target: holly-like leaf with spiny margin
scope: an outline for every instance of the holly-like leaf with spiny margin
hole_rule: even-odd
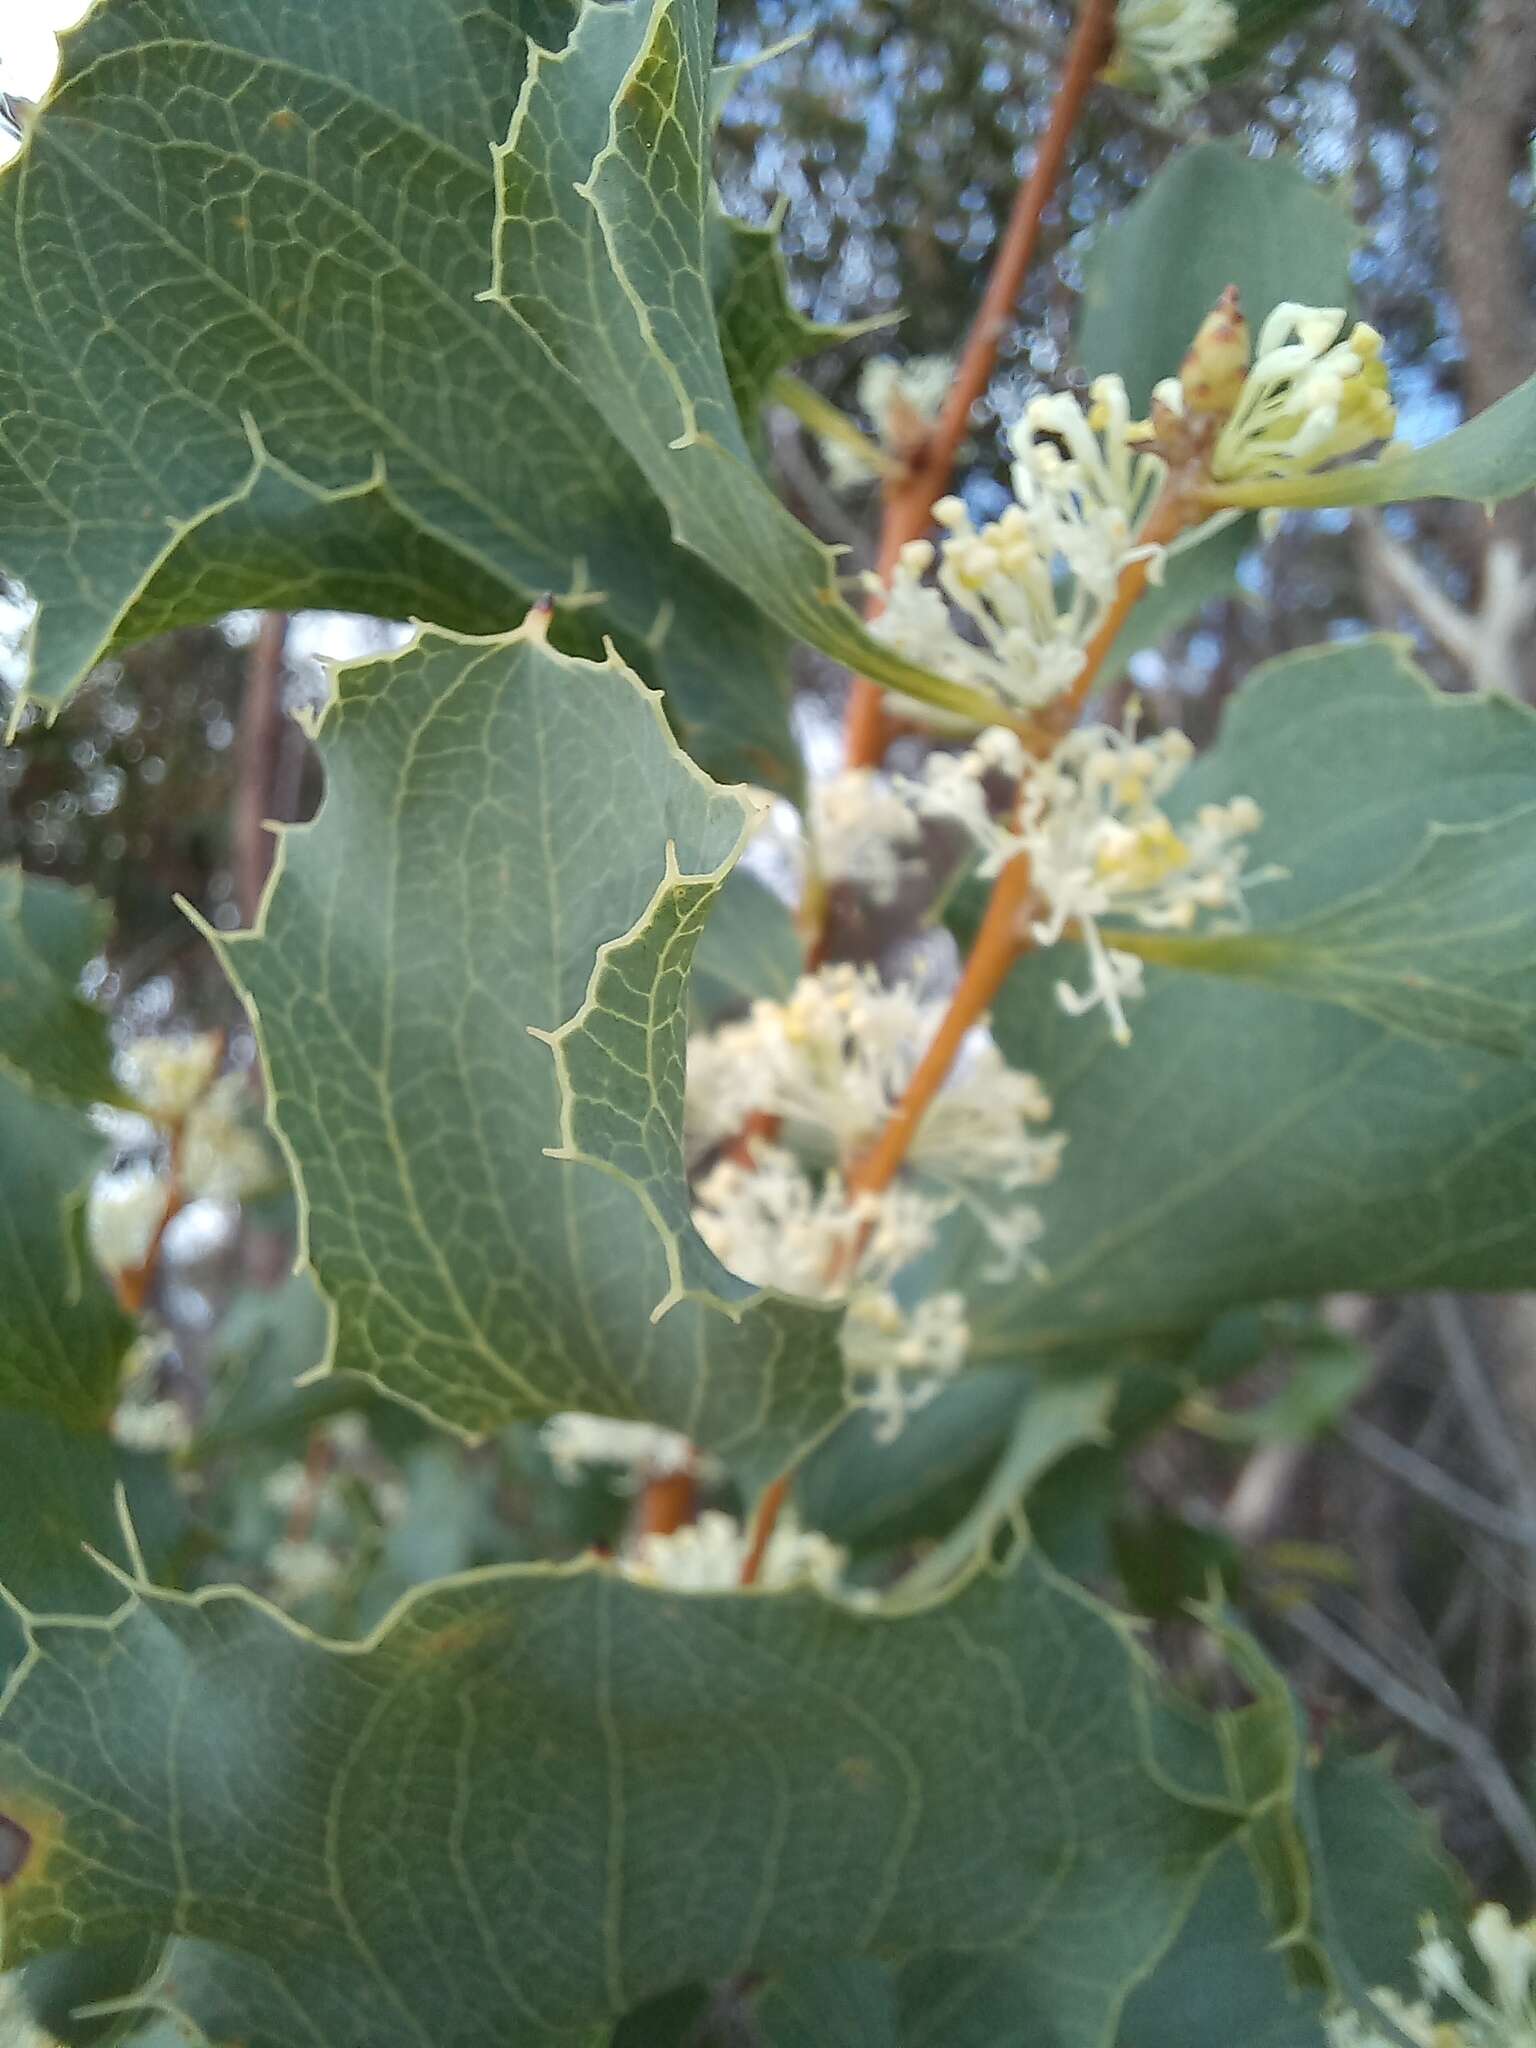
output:
[[[563,1140],[556,1054],[545,1040],[578,1015],[599,1033],[624,976],[655,957],[666,970],[639,1017],[613,1010],[634,1065],[615,1075],[607,1102],[615,1148],[627,1132],[665,1145],[682,1098],[686,970],[699,924],[743,839],[751,804],[710,784],[674,745],[654,699],[620,663],[587,664],[551,650],[535,623],[506,639],[472,643],[428,633],[398,656],[345,669],[319,737],[328,790],[315,824],[286,833],[258,931],[219,942],[260,1034],[276,1126],[302,1191],[308,1254],[335,1316],[331,1361],[465,1432],[572,1408],[661,1420],[727,1456],[775,1470],[842,1412],[842,1372],[834,1311],[760,1299],[707,1258],[688,1225],[681,1160],[674,1149],[649,1177],[626,1154],[587,1165],[548,1156]],[[682,1298],[684,1264],[714,1299]]]
[[[1072,946],[1022,964],[1002,992],[992,1023],[1010,1059],[1041,1074],[1070,1142],[1045,1201],[1044,1274],[1005,1290],[975,1282],[972,1359],[1011,1358],[1108,1336],[1195,1325],[1231,1305],[1345,1289],[1516,1288],[1536,1283],[1536,1067],[1464,1043],[1408,1037],[1397,1027],[1411,991],[1400,990],[1392,1028],[1362,1010],[1352,964],[1327,1001],[1150,965],[1145,998],[1131,1005],[1132,1045],[1116,1047],[1099,1017],[1067,1018],[1053,996],[1058,978],[1082,984],[1087,967]],[[1254,676],[1229,706],[1219,743],[1179,785],[1175,816],[1246,793],[1265,811],[1251,858],[1287,871],[1249,893],[1255,935],[1290,931],[1400,888],[1426,845],[1471,844],[1480,828],[1501,839],[1536,798],[1536,713],[1508,699],[1438,695],[1392,643],[1374,640],[1283,659]],[[1484,956],[1473,927],[1422,954],[1428,971],[1453,958],[1475,1015],[1488,991],[1514,1002],[1536,901],[1522,924],[1516,894],[1494,864]],[[1418,1022],[1445,1015],[1447,995],[1425,995]]]
[[[1229,1777],[1236,1730],[1164,1703],[1121,1621],[1026,1556],[1006,1575],[981,1577],[945,1608],[898,1622],[805,1593],[684,1596],[630,1584],[608,1569],[496,1569],[421,1590],[366,1644],[326,1644],[244,1596],[135,1594],[108,1623],[45,1623],[0,1722],[0,1811],[28,1844],[4,1896],[6,1963],[74,1944],[178,1933],[195,1943],[194,1970],[163,1993],[215,2037],[271,2048],[587,2043],[600,2024],[673,1985],[783,1967],[818,1954],[901,1956],[959,1942],[1014,1955],[1036,2031],[1067,2048],[1108,2048],[1124,1996],[1174,1939],[1207,1865],[1253,1808]]]
[[[105,1020],[79,998],[80,973],[104,940],[105,909],[82,894],[9,870],[0,871],[0,1302],[0,1414],[9,1411],[45,1417],[84,1430],[102,1427],[114,1404],[120,1366],[134,1333],[84,1245],[83,1204],[90,1179],[101,1161],[102,1141],[81,1106],[99,1093],[114,1093]]]
[[[533,53],[504,150],[497,152],[499,195],[492,294],[513,325],[536,337],[581,386],[669,510],[677,539],[733,583],[782,628],[865,673],[922,699],[985,718],[996,708],[976,694],[918,669],[868,634],[836,590],[834,555],[780,505],[758,473],[733,398],[709,281],[713,193],[710,179],[712,0],[641,0],[635,7],[588,0],[563,50]]]
[[[253,7],[245,0],[105,0],[65,42],[61,73],[0,189],[0,562],[36,599],[29,692],[55,707],[112,645],[240,606],[335,607],[487,631],[508,627],[545,590],[568,605],[568,631],[611,635],[663,685],[684,742],[722,771],[793,787],[799,771],[785,721],[782,639],[735,592],[673,543],[666,509],[590,399],[513,320],[477,299],[489,282],[495,205],[490,148],[504,140],[525,71],[528,40],[558,46],[575,14],[570,0],[446,0],[434,6],[367,0]],[[746,396],[767,363],[814,336],[766,294],[763,249],[726,233],[715,239],[710,281],[751,350],[733,349]]]

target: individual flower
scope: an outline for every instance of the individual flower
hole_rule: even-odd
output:
[[[933,510],[944,537],[938,547],[919,539],[903,548],[888,587],[874,583],[885,605],[870,629],[909,659],[1020,710],[1037,710],[1069,688],[1083,670],[1087,648],[1112,603],[1126,564],[1145,556],[1158,563],[1161,550],[1141,545],[1140,535],[1166,472],[1161,459],[1138,440],[1123,386],[1117,377],[1096,380],[1088,412],[1068,395],[1034,400],[1012,437],[1014,501],[997,519],[977,527],[960,498],[942,498]],[[920,715],[930,724],[940,722],[925,708]]]
[[[946,355],[917,356],[902,362],[882,354],[867,360],[858,381],[858,406],[873,427],[878,445],[900,461],[916,454],[937,421],[953,378],[954,362]],[[830,479],[837,488],[849,488],[871,480],[877,473],[872,463],[861,458],[856,446],[829,435],[820,440]]]
[[[149,1162],[141,1161],[114,1172],[99,1175],[91,1186],[86,1209],[87,1238],[93,1253],[104,1272],[113,1277],[141,1268],[149,1256],[164,1221],[170,1201],[169,1188],[159,1171]]]
[[[179,1402],[169,1397],[147,1396],[134,1392],[120,1402],[112,1417],[109,1432],[114,1443],[124,1449],[145,1453],[175,1453],[186,1449],[191,1444],[193,1432],[186,1411]]]
[[[824,881],[848,884],[879,905],[892,904],[915,864],[913,857],[921,847],[922,832],[919,819],[888,778],[868,767],[851,768],[814,787],[810,805],[810,827],[819,872]]]
[[[1260,329],[1255,357],[1234,410],[1215,444],[1210,471],[1215,482],[1288,476],[1327,465],[1393,438],[1396,416],[1379,332],[1360,322],[1340,341],[1346,318],[1342,309],[1316,309],[1288,303],[1278,306]]]
[[[266,1559],[269,1598],[279,1606],[290,1607],[332,1590],[342,1575],[341,1559],[325,1544],[311,1538],[297,1539],[283,1538],[273,1545]]]
[[[1116,41],[1108,70],[1113,82],[1132,82],[1143,75],[1155,81],[1164,112],[1176,114],[1207,87],[1205,66],[1234,40],[1238,19],[1231,0],[1119,0],[1115,13]]]
[[[865,1288],[851,1298],[840,1334],[849,1401],[875,1417],[875,1439],[887,1443],[899,1433],[909,1415],[929,1403],[962,1368],[970,1342],[963,1295],[948,1291],[929,1296],[908,1310],[887,1290]]]
[[[1483,1998],[1469,1983],[1460,1952],[1429,1921],[1425,1923],[1425,1937],[1413,1960],[1422,1998],[1410,2006],[1385,1990],[1372,1991],[1371,1998],[1421,2048],[1536,2048],[1536,1921],[1514,1926],[1505,1907],[1486,1903],[1475,1912],[1469,1928],[1471,1943],[1488,1974],[1490,1998]],[[1329,2048],[1387,2048],[1387,2036],[1354,2013],[1339,2013],[1328,2020]],[[1450,2018],[1436,2024],[1433,2008],[1446,2002],[1455,2009]]]
[[[664,1477],[692,1471],[696,1460],[693,1446],[685,1436],[646,1422],[610,1418],[582,1412],[571,1412],[552,1415],[541,1428],[541,1439],[558,1476],[569,1483],[590,1465],[622,1467],[638,1478]]]
[[[1287,478],[1322,468],[1393,439],[1397,418],[1379,332],[1360,322],[1344,334],[1346,315],[1340,308],[1314,308],[1289,302],[1277,306],[1262,325],[1250,365],[1248,332],[1234,291],[1228,291],[1201,329],[1178,377],[1163,381],[1154,390],[1151,433],[1164,450],[1179,446],[1181,423],[1204,438],[1209,476],[1218,485]]]
[[[191,1105],[181,1126],[178,1173],[187,1196],[230,1202],[243,1200],[265,1188],[273,1178],[272,1161],[264,1141],[244,1122],[245,1084],[243,1075],[232,1073],[215,1082]]]
[[[157,1035],[134,1038],[123,1047],[120,1063],[125,1086],[137,1105],[156,1121],[179,1124],[212,1083],[223,1054],[223,1035],[218,1031],[191,1035]]]
[[[707,1510],[696,1522],[668,1534],[643,1534],[619,1563],[626,1576],[673,1591],[692,1593],[737,1591],[751,1546],[751,1531],[727,1514]],[[847,1555],[821,1534],[801,1530],[790,1514],[782,1515],[767,1542],[755,1583],[766,1590],[809,1584],[828,1589],[836,1585]]]
[[[966,754],[930,763],[918,801],[967,827],[981,851],[980,872],[993,875],[1019,852],[1030,857],[1032,899],[1028,932],[1035,945],[1051,946],[1072,935],[1088,952],[1090,976],[1086,991],[1059,982],[1058,1001],[1073,1016],[1103,1006],[1117,1042],[1130,1041],[1124,1005],[1142,991],[1141,960],[1105,942],[1100,921],[1113,918],[1153,929],[1188,930],[1205,910],[1243,914],[1245,886],[1262,877],[1246,874],[1247,840],[1263,821],[1259,807],[1247,796],[1199,807],[1192,820],[1176,828],[1160,804],[1193,758],[1189,740],[1176,730],[1138,741],[1130,731],[1092,724],[1068,733],[1049,757],[1028,767],[1017,737],[999,728]],[[1016,807],[995,816],[980,791],[986,774],[1011,772],[1023,777]]]

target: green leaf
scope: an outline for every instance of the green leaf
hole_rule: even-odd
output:
[[[716,212],[709,221],[708,252],[721,351],[733,400],[748,444],[757,450],[761,436],[761,416],[777,374],[788,366],[861,333],[872,321],[834,327],[801,316],[790,299],[787,273],[776,228],[758,228]]]
[[[1491,506],[1536,487],[1536,377],[1532,377],[1486,410],[1442,438],[1416,448],[1397,443],[1375,460],[1292,477],[1218,486],[1208,495],[1222,505],[1305,508],[1380,505],[1434,498],[1462,500]]]
[[[973,692],[915,667],[868,633],[837,591],[835,555],[782,507],[758,472],[739,418],[722,349],[709,276],[714,198],[709,172],[712,0],[645,0],[633,7],[586,6],[561,52],[534,52],[504,149],[497,151],[499,194],[492,298],[578,382],[669,510],[676,539],[738,587],[784,629],[840,661],[922,700],[986,719],[995,707]]]
[[[527,37],[556,45],[574,17],[570,0],[467,0],[384,8],[372,0],[254,11],[242,0],[112,0],[66,39],[61,77],[0,184],[0,293],[9,309],[0,345],[0,558],[37,601],[29,691],[55,707],[113,644],[240,606],[335,607],[490,631],[513,624],[539,592],[555,592],[567,631],[610,634],[661,683],[687,744],[721,770],[792,788],[798,772],[785,720],[782,643],[730,588],[673,545],[666,509],[583,392],[516,323],[477,299],[489,281],[495,202],[490,147],[505,135],[526,70]],[[718,238],[709,281],[724,296],[743,389],[790,345],[788,316],[771,305],[771,256],[759,239]]]
[[[101,1428],[114,1405],[121,1363],[134,1333],[84,1245],[83,1205],[86,1188],[101,1158],[102,1140],[78,1104],[113,1088],[105,1019],[78,999],[82,969],[103,941],[103,911],[90,897],[9,870],[0,871],[0,1297],[0,1410],[46,1416],[78,1429]]]
[[[876,1961],[816,1963],[773,1982],[758,2001],[754,2016],[765,2048],[901,2048],[894,1973]]]
[[[1420,1941],[1420,1918],[1432,1912],[1445,1927],[1461,1924],[1461,1891],[1429,1824],[1377,1763],[1329,1754],[1306,1782],[1315,1820],[1313,1879],[1334,1963],[1358,1986],[1412,1990],[1409,1957]],[[1117,2042],[1142,2048],[1326,2048],[1321,1994],[1297,1987],[1265,1905],[1245,1843],[1236,1840],[1218,1857],[1174,1945],[1128,1996]],[[1026,1982],[1009,1958],[957,1953],[918,1958],[887,1977],[861,1961],[799,1972],[763,2000],[771,2048],[793,2048],[816,2038],[784,2022],[816,2008],[888,2014],[883,2031],[828,2033],[829,2048],[1016,2048],[1022,2037],[1034,2048],[1058,2048],[1058,2035],[1019,2031]]]
[[[488,644],[425,635],[398,658],[346,668],[319,737],[328,791],[316,824],[286,834],[259,932],[221,942],[221,952],[253,1011],[271,1087],[272,1115],[302,1191],[308,1257],[336,1318],[331,1363],[469,1433],[572,1407],[666,1421],[727,1456],[775,1471],[842,1412],[842,1369],[832,1311],[761,1300],[708,1259],[688,1224],[679,1145],[686,973],[691,943],[745,831],[746,802],[707,783],[672,743],[655,703],[620,664],[590,665],[553,652],[532,629]],[[615,1155],[594,1166],[546,1156],[563,1137],[554,1033],[576,1058],[618,1031],[633,1062],[602,1082]],[[678,1299],[685,1261],[717,1300]]]
[[[121,1451],[101,1432],[78,1432],[51,1420],[8,1412],[3,1415],[6,1484],[0,1499],[0,1585],[11,1607],[0,1604],[0,1683],[23,1650],[19,1611],[51,1615],[111,1612],[121,1595],[88,1555],[86,1547],[126,1569],[134,1562],[114,1496],[121,1485],[131,1528],[156,1566],[165,1562],[183,1530],[184,1517],[163,1457]]]
[[[898,1957],[950,1941],[1013,1948],[1024,2010],[1063,2048],[1107,2048],[1121,2001],[1177,1932],[1202,1872],[1249,1808],[1228,1778],[1242,1720],[1217,1726],[1158,1702],[1141,1658],[1118,1620],[1026,1557],[1006,1576],[981,1578],[944,1609],[898,1623],[805,1594],[688,1597],[635,1587],[603,1568],[488,1572],[421,1591],[366,1645],[327,1645],[233,1592],[188,1600],[144,1590],[104,1624],[38,1624],[38,1653],[8,1697],[0,1735],[0,1812],[31,1839],[5,1900],[5,1960],[177,1930],[207,1953],[207,1989],[176,1966],[177,2003],[212,2035],[266,2048],[343,2040],[352,2048],[586,2041],[593,2027],[675,1984],[717,1980],[831,1954]]]
[[[24,876],[18,866],[0,868],[0,1071],[18,1079],[34,1093],[54,1100],[79,1104],[113,1099],[117,1094],[103,1017],[80,997],[77,985],[86,962],[104,946],[110,921],[109,908],[95,898],[47,880]]]
[[[1099,1019],[1063,1016],[1052,987],[1084,972],[1071,948],[1016,970],[994,1012],[994,1031],[1012,1061],[1041,1073],[1069,1138],[1060,1175],[1047,1192],[1043,1277],[1004,1291],[977,1280],[972,1356],[979,1362],[1080,1345],[1088,1338],[1191,1326],[1232,1305],[1346,1289],[1515,1288],[1536,1282],[1536,1245],[1527,1223],[1536,1198],[1536,1094],[1529,1067],[1464,1046],[1424,1044],[1332,1003],[1308,1002],[1276,990],[1149,968],[1146,997],[1131,1007],[1132,1046],[1117,1049]],[[1254,858],[1286,867],[1290,877],[1251,892],[1257,929],[1292,924],[1398,876],[1431,829],[1506,817],[1531,799],[1536,767],[1536,714],[1510,700],[1437,696],[1391,643],[1375,641],[1289,658],[1255,675],[1229,708],[1219,745],[1190,773],[1180,801],[1188,807],[1248,792],[1266,812]]]
[[[252,1290],[236,1299],[220,1322],[209,1365],[210,1395],[199,1420],[193,1456],[215,1456],[233,1447],[305,1434],[314,1424],[342,1410],[365,1404],[373,1395],[367,1384],[336,1372],[298,1384],[324,1365],[329,1345],[328,1309],[311,1273],[302,1270],[276,1290]]]
[[[1198,1424],[1204,1432],[1227,1442],[1248,1445],[1309,1442],[1326,1431],[1365,1389],[1377,1369],[1369,1348],[1324,1330],[1304,1343],[1283,1388],[1269,1400],[1248,1409],[1210,1409],[1202,1412]]]
[[[789,907],[752,874],[739,866],[728,876],[714,904],[694,954],[689,994],[696,1025],[704,1029],[759,998],[782,1000],[791,993],[803,967],[802,948]]]
[[[1351,304],[1349,261],[1358,236],[1344,203],[1320,191],[1288,160],[1250,157],[1239,144],[1207,143],[1182,151],[1161,170],[1144,193],[1100,233],[1088,255],[1077,343],[1079,357],[1089,374],[1121,374],[1134,409],[1145,410],[1155,382],[1176,372],[1202,320],[1228,286],[1238,285],[1247,318],[1255,331],[1276,304],[1291,300],[1322,306]]]

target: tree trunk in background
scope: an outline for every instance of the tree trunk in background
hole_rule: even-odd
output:
[[[238,730],[237,780],[232,817],[232,862],[236,898],[243,926],[253,926],[273,856],[275,842],[264,821],[271,815],[283,728],[282,681],[289,620],[285,613],[265,614],[251,650]]]
[[[1533,281],[1525,247],[1525,221],[1511,191],[1511,181],[1524,156],[1536,118],[1536,4],[1531,0],[1484,0],[1472,32],[1470,55],[1442,135],[1440,194],[1446,266],[1459,313],[1463,346],[1463,391],[1468,412],[1482,411],[1536,371],[1536,314],[1533,310]],[[1528,496],[1502,509],[1488,529],[1484,548],[1501,540],[1518,548],[1526,573],[1536,575],[1536,501]],[[1509,685],[1536,699],[1536,648],[1528,640],[1521,674]]]

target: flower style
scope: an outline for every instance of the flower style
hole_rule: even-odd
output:
[[[727,1514],[707,1510],[696,1522],[666,1534],[646,1533],[620,1561],[620,1569],[634,1579],[680,1593],[741,1591],[741,1577],[751,1546],[751,1532]],[[790,1514],[782,1515],[765,1548],[756,1580],[758,1587],[780,1590],[801,1584],[831,1590],[839,1577],[847,1555],[822,1535],[800,1529]]]
[[[1230,0],[1120,0],[1116,10],[1116,44],[1107,73],[1114,82],[1129,82],[1144,73],[1157,82],[1161,104],[1165,113],[1176,114],[1207,87],[1205,66],[1234,40],[1237,27],[1236,11]]]
[[[1370,1997],[1403,2033],[1422,2048],[1536,2048],[1536,1921],[1515,1927],[1505,1907],[1485,1903],[1474,1915],[1469,1930],[1472,1945],[1488,1973],[1491,2002],[1472,1991],[1458,1950],[1427,1921],[1424,1940],[1414,1959],[1421,1999],[1409,2005],[1387,1990],[1374,1990]],[[1342,2012],[1327,2019],[1329,2048],[1387,2048],[1387,2037],[1354,2012]],[[1457,2009],[1452,2020],[1435,2022],[1434,2005],[1446,1999]]]
[[[1028,933],[1036,945],[1051,946],[1068,936],[1079,937],[1089,953],[1090,981],[1086,992],[1058,983],[1057,998],[1070,1015],[1105,1007],[1116,1042],[1130,1042],[1124,1004],[1142,991],[1142,964],[1137,957],[1105,943],[1099,921],[1119,917],[1152,929],[1188,930],[1205,909],[1243,914],[1245,886],[1262,877],[1245,874],[1246,840],[1263,822],[1259,807],[1248,797],[1202,806],[1189,824],[1177,829],[1159,805],[1192,758],[1191,742],[1177,731],[1138,741],[1131,732],[1094,724],[1071,732],[1024,779],[1014,815],[995,818],[981,788],[987,774],[1021,777],[1027,761],[1020,741],[1004,728],[988,732],[966,755],[931,762],[916,801],[964,825],[981,849],[981,873],[994,874],[1019,852],[1030,857],[1033,899]]]
[[[1065,395],[1035,399],[1012,436],[1014,501],[997,519],[978,528],[960,498],[941,499],[933,515],[945,534],[939,548],[922,539],[903,547],[873,631],[914,661],[1022,711],[1039,709],[1072,685],[1084,667],[1086,649],[1114,599],[1124,567],[1143,556],[1158,564],[1161,550],[1141,546],[1139,536],[1166,474],[1162,459],[1139,441],[1120,379],[1096,379],[1086,414],[1076,399]],[[924,723],[939,723],[925,706]]]
[[[899,460],[914,456],[936,422],[953,379],[954,363],[947,355],[918,356],[903,362],[882,354],[866,361],[858,382],[858,407],[873,425],[879,445]],[[861,458],[856,447],[829,435],[820,438],[830,480],[840,490],[868,482],[877,473],[871,464]]]
[[[819,872],[825,881],[849,884],[880,906],[893,903],[910,869],[922,838],[920,819],[887,778],[867,767],[848,769],[814,788],[810,808],[810,824]]]

